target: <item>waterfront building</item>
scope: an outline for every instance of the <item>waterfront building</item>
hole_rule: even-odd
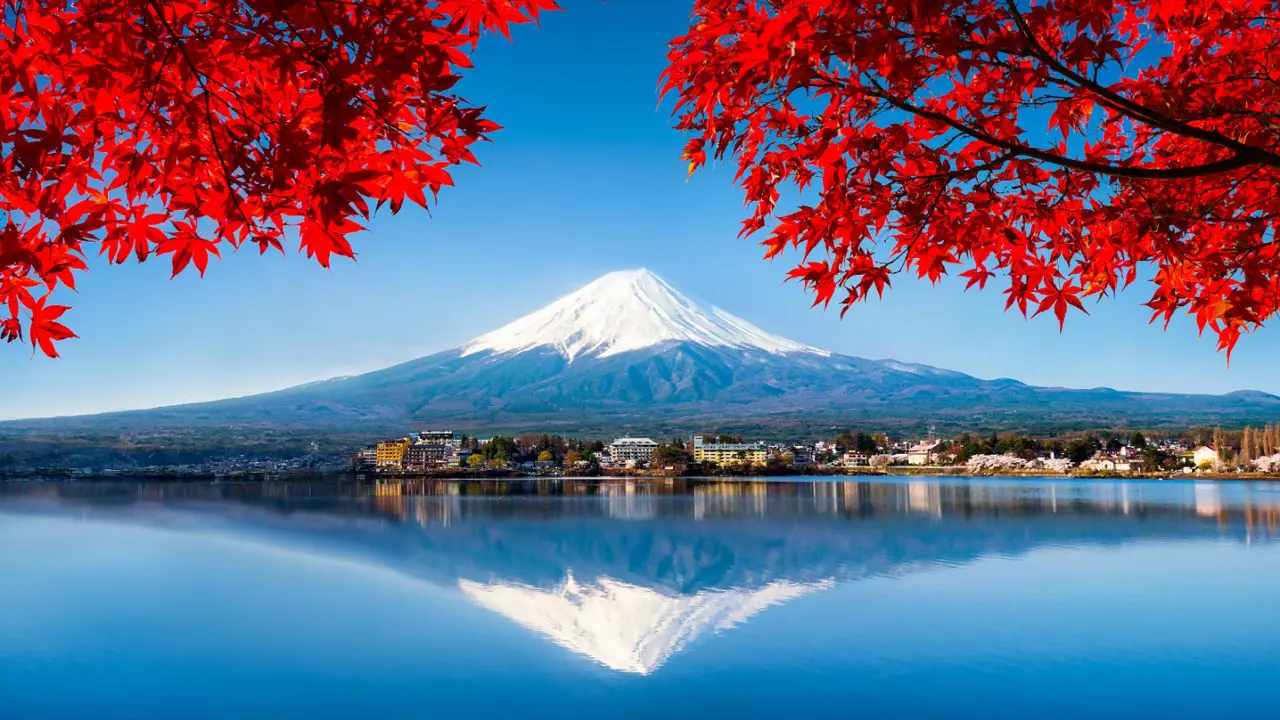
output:
[[[767,461],[769,449],[764,442],[748,443],[731,443],[709,442],[701,435],[694,435],[694,458],[696,462],[720,465],[743,464],[763,464]]]
[[[1090,459],[1080,464],[1081,470],[1120,472],[1128,472],[1141,470],[1140,462],[1135,459],[1118,454],[1099,452]]]
[[[1219,463],[1219,459],[1217,450],[1208,446],[1201,445],[1195,449],[1192,455],[1193,464],[1198,467],[1204,464],[1207,464],[1216,469]]]
[[[907,452],[908,460],[908,465],[931,465],[935,460],[935,454],[942,443],[940,441],[932,439],[926,439],[909,448]]]
[[[654,451],[658,446],[657,442],[649,438],[641,438],[623,437],[615,440],[609,446],[609,452],[612,462],[619,463],[634,462],[638,463],[643,462],[647,463],[651,458]]]
[[[422,445],[456,446],[456,442],[454,432],[450,430],[424,430],[419,433],[415,444]]]
[[[376,447],[366,447],[358,450],[351,456],[350,463],[350,469],[357,472],[372,470],[377,467],[377,451]]]
[[[390,469],[397,470],[402,468],[405,454],[411,444],[408,438],[379,442],[376,448],[376,466],[380,469]]]
[[[869,465],[868,457],[863,453],[855,451],[849,451],[844,453],[841,459],[841,463],[846,467],[863,467]]]
[[[453,450],[451,446],[439,444],[424,444],[418,443],[408,447],[405,451],[402,463],[403,469],[411,471],[424,471],[445,466],[448,458]]]
[[[797,445],[790,448],[791,464],[795,467],[804,467],[813,464],[814,454],[811,448],[801,445]]]

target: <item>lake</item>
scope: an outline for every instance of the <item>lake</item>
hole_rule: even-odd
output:
[[[1280,658],[1280,484],[916,478],[898,481],[565,480],[490,482],[164,484],[0,482],[0,718],[416,718],[466,714],[476,717],[803,717],[1276,718]]]

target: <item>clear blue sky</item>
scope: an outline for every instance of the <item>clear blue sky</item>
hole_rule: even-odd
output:
[[[1061,335],[1051,317],[1028,321],[1004,311],[1000,291],[962,293],[960,282],[935,287],[902,277],[886,299],[853,309],[842,322],[837,312],[812,309],[800,287],[782,282],[790,263],[762,261],[759,245],[735,238],[744,206],[727,170],[700,173],[686,182],[681,138],[657,104],[656,87],[667,40],[683,31],[689,0],[563,0],[568,12],[547,15],[541,28],[521,28],[512,44],[495,37],[476,52],[476,70],[460,87],[506,128],[478,152],[484,167],[463,169],[430,215],[416,207],[381,216],[356,241],[359,262],[339,261],[328,271],[296,255],[258,257],[254,248],[214,264],[203,281],[191,273],[170,281],[167,262],[109,267],[94,263],[67,318],[82,339],[64,342],[60,361],[31,356],[28,346],[0,346],[0,419],[138,408],[248,394],[377,368],[446,349],[534,309],[610,270],[647,266],[681,289],[777,333],[846,354],[928,363],[986,377],[1012,377],[1035,384],[1212,393],[1248,388],[1280,393],[1280,333],[1269,329],[1241,341],[1229,370],[1213,340],[1197,338],[1193,322],[1179,317],[1167,332],[1147,324],[1146,289],[1140,287],[1072,318]]]

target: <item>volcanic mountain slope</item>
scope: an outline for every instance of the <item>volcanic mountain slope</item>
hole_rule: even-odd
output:
[[[836,354],[771,334],[718,308],[695,302],[646,269],[610,273],[548,306],[453,349],[378,371],[243,398],[112,415],[122,425],[262,422],[312,426],[389,425],[411,421],[446,422],[458,427],[565,427],[585,418],[596,427],[699,424],[709,419],[751,419],[770,423],[799,418],[838,420],[913,418],[1002,427],[1084,415],[1097,425],[1128,421],[1153,423],[1271,417],[1280,414],[1280,397],[1253,392],[1219,396],[1169,395],[1034,387],[1009,379],[987,380],[928,366]]]

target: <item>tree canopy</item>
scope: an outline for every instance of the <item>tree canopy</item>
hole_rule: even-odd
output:
[[[655,448],[650,461],[650,465],[657,468],[661,468],[669,466],[678,466],[688,464],[692,458],[685,448],[684,442],[680,439],[676,438]]]
[[[694,0],[689,32],[672,41],[661,88],[673,100],[690,172],[718,158],[732,158],[749,207],[743,234],[762,233],[766,258],[796,250],[802,258],[789,275],[807,285],[818,305],[837,301],[844,312],[906,272],[935,282],[953,272],[980,289],[999,276],[1009,307],[1031,316],[1051,311],[1061,325],[1069,312],[1151,275],[1153,322],[1186,310],[1227,352],[1280,308],[1280,0]],[[114,263],[167,255],[176,274],[246,244],[265,252],[292,242],[322,265],[354,254],[349,238],[376,207],[427,203],[498,126],[454,90],[481,36],[538,20],[554,0],[123,0],[96,2],[6,2],[0,36],[0,339],[26,339],[48,356],[73,332],[60,321],[67,308],[51,300],[58,288],[73,289],[93,250]]]
[[[1052,312],[1060,323],[1087,298],[1106,296],[1135,282],[1144,266],[1151,267],[1153,322],[1185,309],[1227,349],[1280,310],[1280,4],[1274,0],[772,0],[696,0],[692,28],[672,43],[663,89],[676,100],[677,126],[691,136],[684,151],[691,172],[718,158],[733,156],[749,209],[742,233],[763,233],[767,258],[795,248],[804,257],[791,273],[813,291],[816,305],[838,301],[843,310],[889,286],[892,276],[906,272],[935,281],[954,271],[981,289],[997,274],[1005,279],[1006,305],[1029,315]]]
[[[25,336],[45,354],[56,357],[55,343],[74,335],[59,320],[68,307],[49,302],[59,286],[73,290],[91,247],[114,263],[168,255],[175,275],[192,266],[203,275],[211,256],[248,243],[265,252],[295,238],[302,252],[327,267],[332,256],[354,256],[348,237],[376,207],[387,204],[394,213],[407,200],[425,207],[439,189],[451,183],[450,167],[476,161],[471,148],[499,127],[453,90],[480,36],[537,20],[541,11],[556,9],[553,0],[124,0],[103,2],[5,2],[0,30],[0,314],[0,337],[11,342]]]

